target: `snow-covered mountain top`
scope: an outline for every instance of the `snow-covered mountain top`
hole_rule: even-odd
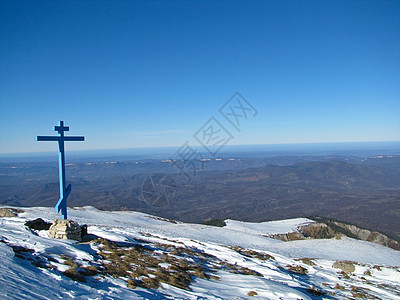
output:
[[[291,232],[299,226],[314,222],[310,219],[301,218],[258,223],[253,223],[230,220],[226,220],[227,226],[222,228],[197,224],[191,224],[166,220],[143,213],[130,211],[122,211],[112,212],[99,210],[93,207],[86,207],[69,209],[69,218],[81,224],[86,224],[97,227],[106,228],[112,227],[108,232],[113,231],[119,234],[123,233],[125,228],[130,231],[142,232],[172,238],[179,238],[192,239],[198,241],[251,248],[278,253],[292,258],[303,257],[309,257],[336,260],[350,260],[362,263],[383,264],[395,266],[400,266],[400,252],[372,243],[347,238],[322,240],[312,240],[285,242],[266,237],[271,234]],[[25,212],[19,215],[23,219],[34,219],[39,217],[50,222],[59,217],[51,207],[34,207],[32,208],[24,208]]]
[[[49,299],[60,298],[101,299],[236,299],[258,298],[263,299],[308,299],[333,298],[344,299],[362,294],[387,299],[400,299],[400,252],[375,244],[348,238],[284,242],[266,237],[270,234],[286,233],[312,221],[304,218],[260,223],[250,223],[227,220],[227,226],[221,228],[195,224],[188,224],[164,219],[137,212],[108,212],[89,207],[69,209],[69,218],[82,224],[88,224],[88,233],[94,236],[93,241],[81,243],[71,240],[56,240],[48,237],[47,231],[33,231],[24,226],[25,221],[40,218],[50,222],[59,217],[52,208],[27,208],[17,217],[0,219],[0,293],[4,299]],[[183,283],[171,281],[173,274],[181,274],[186,282],[188,289],[178,287]],[[85,282],[75,281],[65,274],[77,270],[78,278],[84,276]],[[120,259],[133,251],[135,260],[130,265]],[[147,284],[159,282],[158,288],[149,289]],[[149,258],[148,265],[143,265],[143,258]],[[115,270],[109,266],[120,266]],[[128,270],[120,271],[128,265]],[[93,269],[95,274],[88,275]],[[183,268],[181,264],[190,264]]]

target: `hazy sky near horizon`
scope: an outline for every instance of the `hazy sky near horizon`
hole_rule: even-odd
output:
[[[200,145],[194,136],[213,115],[231,136],[229,144],[261,144],[327,142],[400,141],[400,1],[0,1],[0,153],[51,151],[57,149],[54,142],[34,142],[35,135],[57,135],[52,129],[61,119],[71,128],[67,135],[85,135],[86,142],[69,142],[66,147],[74,150],[144,147],[180,146],[187,141],[194,146]],[[218,111],[238,90],[258,113],[248,112],[247,119],[242,118],[239,132]]]

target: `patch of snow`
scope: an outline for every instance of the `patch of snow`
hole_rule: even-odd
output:
[[[229,220],[225,220],[227,229],[237,230],[237,231],[259,235],[282,234],[288,233],[296,231],[298,227],[312,223],[315,221],[305,218],[296,218],[294,219],[290,219],[284,220],[255,223],[245,222],[227,219]]]

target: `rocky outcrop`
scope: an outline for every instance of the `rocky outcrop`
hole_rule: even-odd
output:
[[[49,229],[49,237],[57,239],[71,239],[79,241],[81,241],[81,228],[77,222],[70,220],[58,219],[53,222]]]
[[[284,241],[304,240],[307,239],[318,239],[331,238],[335,237],[335,233],[327,224],[321,223],[312,223],[299,227],[296,232],[287,233],[283,234],[275,234],[270,237]]]
[[[299,232],[290,232],[292,233],[279,234],[275,234],[268,236],[278,240],[285,241],[285,242],[287,241],[302,240],[307,239]]]
[[[47,222],[40,218],[37,218],[37,219],[25,222],[25,226],[26,226],[31,229],[38,230],[49,230],[49,229],[52,224],[52,223]]]
[[[400,250],[400,242],[397,241],[379,232],[361,228],[355,225],[345,223],[323,217],[312,218],[317,222],[298,227],[296,231],[290,233],[269,235],[269,237],[284,241],[288,241],[310,239],[327,239],[337,237],[346,236],[352,238],[371,242],[379,244],[396,250]]]
[[[396,250],[400,250],[400,243],[379,232],[360,228],[354,225],[348,224],[343,223],[335,221],[332,221],[333,224],[343,229],[344,230],[348,231],[355,237],[361,240],[367,241],[379,244]]]
[[[0,217],[15,217],[18,215],[12,211],[8,208],[0,208]]]
[[[10,208],[0,208],[0,217],[17,217],[18,215],[18,213],[22,213],[24,211],[22,210]]]
[[[299,230],[306,238],[321,239],[326,239],[335,237],[335,232],[327,224],[323,223],[310,223],[312,224],[305,225],[300,227]]]

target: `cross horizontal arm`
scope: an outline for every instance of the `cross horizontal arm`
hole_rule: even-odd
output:
[[[36,139],[36,141],[84,141],[84,137],[82,136],[76,136],[78,137],[70,136],[66,137],[58,136],[37,136]]]
[[[36,139],[36,141],[59,141],[60,139],[60,137],[58,136],[37,136]]]
[[[84,141],[84,137],[82,136],[66,136],[68,137],[63,137],[63,140],[66,141]]]

